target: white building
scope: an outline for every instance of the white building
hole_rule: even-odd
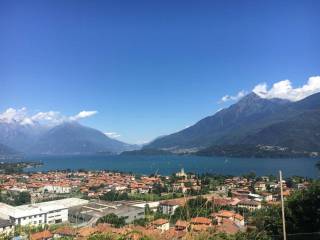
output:
[[[0,217],[4,219],[9,220],[16,225],[29,225],[54,224],[68,221],[68,208],[81,205],[89,203],[87,202],[89,201],[75,198],[69,198],[53,201],[45,202],[33,204],[17,206],[11,206],[0,202]]]
[[[157,201],[155,202],[151,202],[139,203],[132,205],[135,207],[137,207],[145,209],[146,205],[148,205],[150,209],[154,212],[156,212],[158,207],[159,207],[160,203],[161,202]]]
[[[256,210],[261,208],[261,202],[259,202],[252,200],[242,200],[236,205],[241,208],[246,208],[251,211]]]
[[[154,227],[162,232],[169,230],[170,226],[169,221],[165,219],[160,219],[162,218],[158,219],[152,222],[151,225],[154,226]]]
[[[178,177],[185,177],[186,179],[187,175],[184,170],[184,168],[182,168],[181,171],[176,173],[175,175]]]
[[[164,201],[160,203],[161,212],[164,214],[169,215],[173,215],[175,211],[179,206],[179,205],[176,201],[172,200],[166,200],[168,201]]]
[[[66,185],[60,185],[50,184],[52,185],[47,185],[43,187],[43,191],[45,192],[61,194],[68,193],[72,192],[71,191],[71,187]]]

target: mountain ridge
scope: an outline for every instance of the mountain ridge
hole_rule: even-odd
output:
[[[231,106],[201,120],[190,127],[183,130],[166,136],[160,139],[157,139],[144,147],[144,149],[153,149],[168,150],[174,152],[182,152],[192,148],[197,149],[193,152],[201,151],[214,146],[220,146],[219,151],[221,150],[221,146],[228,146],[229,150],[231,145],[238,146],[241,144],[254,145],[272,145],[286,147],[295,151],[316,151],[320,152],[319,138],[320,130],[320,93],[317,93],[296,102],[292,102],[280,99],[268,99],[262,98],[254,93],[250,93]]]
[[[116,154],[125,151],[139,148],[135,145],[124,143],[115,139],[110,138],[100,131],[89,127],[84,126],[74,121],[68,121],[46,129],[38,129],[37,126],[30,126],[20,125],[14,122],[12,123],[0,123],[0,143],[4,144],[20,152],[27,154],[50,154],[54,155],[59,154],[89,154],[93,153]],[[29,134],[28,129],[29,127],[32,134]],[[39,127],[43,128],[40,124]]]

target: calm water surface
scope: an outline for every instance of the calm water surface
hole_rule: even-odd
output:
[[[187,172],[203,173],[207,172],[221,174],[239,175],[253,171],[258,175],[267,175],[271,174],[276,175],[281,169],[286,177],[296,175],[310,177],[314,178],[319,177],[319,172],[314,165],[320,159],[308,158],[279,159],[253,158],[237,158],[215,157],[180,156],[123,156],[119,155],[115,156],[104,156],[96,155],[94,156],[39,156],[27,157],[31,161],[40,161],[45,164],[37,169],[31,168],[26,171],[38,171],[59,170],[70,169],[75,170],[79,169],[98,170],[106,169],[110,170],[114,170],[144,174],[158,173],[164,175],[170,175],[183,167]]]

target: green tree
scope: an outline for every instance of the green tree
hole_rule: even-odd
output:
[[[308,189],[304,190],[297,191],[291,195],[285,203],[285,212],[287,232],[288,234],[293,233],[303,233],[318,232],[320,228],[320,182],[316,182],[311,185]],[[281,210],[280,206],[270,206],[254,212],[252,222],[260,231],[265,230],[267,231],[269,235],[282,235],[282,227]]]
[[[16,205],[21,205],[26,204],[31,202],[31,196],[29,192],[20,192],[17,196],[16,198],[15,196],[14,203]]]
[[[291,196],[288,200],[286,206],[287,204],[287,213],[288,211],[287,218],[288,232],[318,232],[320,228],[320,182],[312,184],[307,190],[298,191]]]
[[[124,200],[128,200],[129,198],[127,193],[122,193],[115,191],[110,191],[106,193],[101,197],[102,200],[109,201],[115,201]]]
[[[143,227],[147,225],[148,221],[146,218],[140,218],[142,219],[137,219],[133,221],[133,223],[134,225],[143,226]]]
[[[144,211],[145,215],[148,215],[146,216],[151,215],[152,215],[153,212],[152,211],[150,208],[149,204],[146,204],[145,206],[145,210]]]
[[[189,220],[191,218],[199,216],[204,217],[209,217],[212,211],[212,203],[211,201],[207,201],[207,199],[202,197],[196,197],[198,198],[188,200],[185,206],[181,207],[178,207],[171,218],[171,222],[175,222],[179,219],[185,220]]]

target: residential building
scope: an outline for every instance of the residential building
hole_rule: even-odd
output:
[[[188,222],[180,220],[178,220],[175,225],[175,230],[178,231],[188,231],[188,226],[189,226]]]
[[[164,201],[160,203],[160,207],[163,214],[172,215],[174,214],[175,210],[179,207],[179,203],[177,201],[173,200],[167,200],[169,201]]]
[[[253,200],[244,200],[240,201],[237,205],[237,206],[242,208],[246,208],[251,211],[258,209],[262,208],[261,207],[261,203]]]
[[[169,222],[167,219],[163,219],[162,218],[158,219],[152,222],[151,225],[162,232],[169,230],[170,227]]]
[[[222,210],[217,213],[212,214],[212,215],[217,221],[218,225],[222,224],[225,219],[228,219],[234,222],[237,226],[242,227],[245,225],[244,218],[243,216],[239,214],[232,211],[224,210]]]
[[[257,181],[254,185],[254,187],[255,191],[259,192],[267,190],[266,189],[266,183],[262,181],[258,182]]]
[[[71,191],[71,187],[67,185],[57,184],[54,184],[50,185],[46,185],[43,187],[43,191],[45,192],[52,193],[63,194],[72,192]]]
[[[194,217],[196,218],[192,218],[190,222],[191,222],[191,229],[194,231],[198,232],[207,230],[211,225],[212,227],[212,223],[210,219],[205,217]]]

